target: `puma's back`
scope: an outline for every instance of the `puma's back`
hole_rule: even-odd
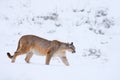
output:
[[[39,53],[41,55],[45,55],[45,52],[47,48],[51,45],[51,41],[41,38],[37,36],[31,35],[27,35],[23,36],[20,38],[17,51],[22,50],[24,51],[25,49],[25,53],[27,51],[28,52],[32,51],[33,52]],[[22,48],[24,49],[21,49]]]

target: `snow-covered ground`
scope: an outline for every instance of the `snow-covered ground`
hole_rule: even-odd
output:
[[[1,36],[0,43],[0,80],[41,80],[39,79],[46,80],[120,80],[120,43],[120,19],[119,0],[43,0],[0,0],[0,38]],[[57,40],[65,42],[73,42],[76,48],[76,53],[74,54],[67,52],[67,57],[71,66],[65,66],[59,58],[52,58],[50,65],[45,65],[45,57],[39,56],[34,55],[31,60],[31,64],[28,64],[24,61],[25,55],[17,57],[16,62],[11,64],[11,60],[7,57],[6,53],[9,52],[13,55],[16,49],[18,41],[21,36],[27,34],[31,34],[35,35],[51,40]]]

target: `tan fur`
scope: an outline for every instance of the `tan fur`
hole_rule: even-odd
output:
[[[75,52],[75,48],[72,42],[71,44],[62,42],[55,40],[52,41],[41,38],[37,36],[31,35],[25,35],[21,37],[19,41],[17,50],[16,51],[12,57],[10,53],[7,53],[8,57],[13,60],[10,62],[14,63],[16,59],[17,56],[21,55],[26,54],[26,56],[25,60],[28,64],[33,54],[37,54],[39,55],[46,56],[46,65],[49,65],[50,61],[53,56],[57,56],[60,57],[60,58],[65,65],[67,66],[69,65],[68,61],[66,57],[66,50],[67,50],[73,53]]]

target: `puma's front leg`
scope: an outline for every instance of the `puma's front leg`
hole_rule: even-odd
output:
[[[46,65],[49,65],[51,59],[53,55],[53,51],[51,51],[51,47],[50,49],[49,47],[46,53]]]
[[[66,57],[67,56],[64,56],[60,57],[63,63],[67,66],[69,66],[69,63]]]
[[[52,54],[51,53],[47,53],[46,56],[46,65],[49,65],[50,61],[52,57]]]

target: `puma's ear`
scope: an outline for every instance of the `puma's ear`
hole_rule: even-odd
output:
[[[71,42],[71,45],[73,45],[73,42]]]

